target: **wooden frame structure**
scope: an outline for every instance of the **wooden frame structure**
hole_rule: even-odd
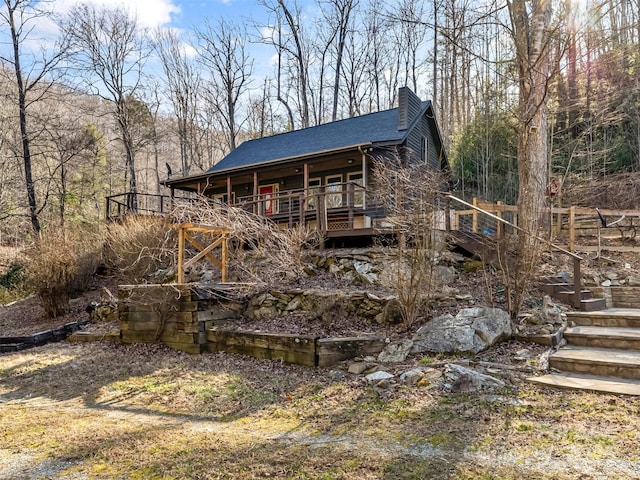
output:
[[[192,266],[203,258],[207,258],[209,260],[221,270],[221,281],[226,283],[227,271],[227,244],[228,232],[211,226],[184,223],[174,226],[178,231],[178,249],[177,272],[177,283],[184,283],[184,269]],[[202,245],[192,234],[194,233],[203,233],[215,236],[208,246]],[[185,259],[185,242],[187,242],[200,252],[188,260]],[[220,258],[215,257],[212,252],[220,246]]]

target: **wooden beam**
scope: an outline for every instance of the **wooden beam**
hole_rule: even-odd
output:
[[[232,204],[232,188],[231,177],[229,176],[227,176],[227,204],[230,205]]]
[[[184,283],[184,236],[185,232],[183,227],[178,227],[178,248],[177,271],[177,280],[179,284]]]
[[[575,207],[569,207],[569,246],[568,250],[574,253],[575,249]]]
[[[218,268],[222,269],[222,263],[217,258],[213,256],[210,252],[216,248],[221,244],[224,237],[219,238],[207,247],[203,246],[185,232],[183,237],[190,243],[200,251],[196,256],[192,258],[184,264],[184,268],[189,268],[198,261],[203,258],[206,257],[214,263]]]

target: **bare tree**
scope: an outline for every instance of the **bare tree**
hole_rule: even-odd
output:
[[[210,71],[212,88],[209,97],[217,112],[226,133],[229,150],[235,150],[241,123],[237,120],[239,101],[246,92],[250,82],[253,71],[253,60],[246,51],[247,37],[245,32],[221,18],[214,27],[207,20],[203,29],[195,31],[201,47],[200,58],[202,62]]]
[[[268,28],[272,30],[272,34],[261,38],[262,42],[272,45],[276,48],[278,57],[277,74],[277,98],[288,111],[292,130],[294,127],[292,110],[289,101],[284,93],[282,77],[284,72],[293,83],[302,128],[310,127],[309,100],[309,58],[310,46],[304,41],[304,25],[301,18],[301,14],[295,2],[291,8],[282,0],[273,1],[269,0],[262,0],[264,6],[268,12],[275,16],[275,25],[269,24]]]
[[[336,25],[335,63],[335,73],[333,89],[332,121],[336,121],[338,112],[338,101],[340,90],[340,82],[342,70],[342,62],[348,33],[351,28],[352,15],[358,4],[358,0],[327,0],[332,9],[332,13],[329,24]]]
[[[48,2],[32,0],[4,0],[4,9],[0,11],[0,18],[8,31],[11,47],[11,56],[0,56],[3,63],[12,67],[16,83],[16,101],[18,110],[21,141],[21,153],[31,226],[35,235],[39,235],[41,228],[39,217],[40,208],[38,204],[33,176],[33,166],[32,145],[34,133],[30,130],[28,111],[44,98],[53,84],[61,61],[67,52],[65,38],[50,50],[43,49],[40,56],[33,52],[25,53],[27,41],[32,39],[36,22],[45,17],[51,17],[51,12],[46,10]]]
[[[135,122],[130,115],[138,110],[129,108],[141,86],[144,66],[150,52],[145,30],[140,27],[136,18],[120,8],[96,7],[85,3],[72,8],[63,27],[71,39],[73,50],[73,62],[82,76],[86,87],[92,92],[113,105],[113,112],[120,134],[125,153],[131,206],[133,210],[137,210],[136,149],[136,140],[134,136]]]
[[[180,147],[181,167],[181,175],[187,175],[193,164],[200,164],[197,145],[198,145],[197,121],[198,111],[198,94],[201,90],[201,78],[200,73],[187,51],[185,44],[174,30],[164,29],[156,32],[154,45],[162,63],[165,76],[168,97],[170,98],[177,124],[177,130]]]

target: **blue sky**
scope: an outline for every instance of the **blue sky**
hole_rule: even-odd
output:
[[[190,30],[202,24],[206,17],[214,21],[221,16],[242,22],[244,19],[253,18],[257,20],[264,11],[256,0],[84,0],[84,2],[97,5],[124,6],[137,14],[138,19],[142,25],[151,28],[162,26]],[[79,0],[55,0],[56,10],[62,12],[75,3],[79,3]]]

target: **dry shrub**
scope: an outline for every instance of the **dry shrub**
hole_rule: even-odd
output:
[[[272,284],[280,282],[295,282],[303,276],[307,258],[306,252],[317,245],[320,239],[318,232],[303,225],[298,225],[291,228],[281,228],[269,219],[237,206],[215,203],[204,196],[195,201],[179,204],[172,214],[174,223],[190,223],[207,226],[227,232],[228,262],[230,274],[238,281],[253,282],[259,285]]]
[[[49,231],[36,241],[32,248],[27,251],[27,280],[30,287],[37,295],[47,315],[51,317],[56,317],[68,312],[70,298],[86,289],[100,262],[100,255],[101,245],[95,232],[83,229],[72,231]]]
[[[175,256],[177,241],[177,235],[175,230],[171,229],[170,220],[164,217],[144,216],[127,216],[120,222],[111,223],[107,227],[104,242],[103,259],[106,266],[114,271],[121,282],[129,284],[146,283],[149,276],[163,270],[169,270],[175,263]],[[171,279],[170,275],[167,279]]]
[[[423,311],[429,306],[433,283],[433,268],[437,261],[437,254],[441,244],[434,232],[436,215],[438,208],[436,204],[438,192],[444,183],[441,173],[433,170],[424,165],[406,162],[398,155],[392,158],[377,159],[374,164],[375,188],[373,192],[377,201],[387,212],[386,223],[391,226],[397,240],[396,248],[389,250],[391,273],[386,279],[387,286],[393,290],[397,298],[405,327],[409,328]]]

